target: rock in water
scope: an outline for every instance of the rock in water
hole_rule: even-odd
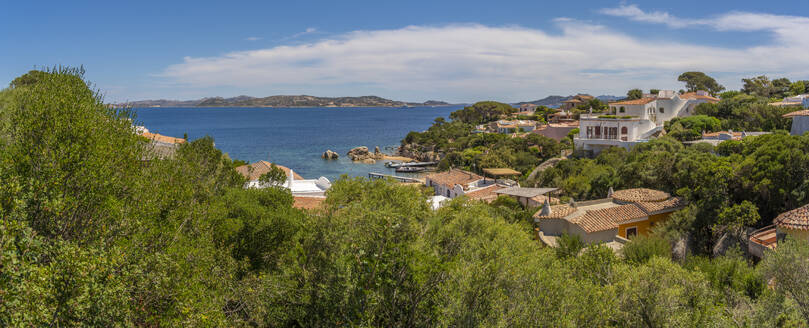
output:
[[[375,160],[376,159],[384,159],[384,154],[381,152],[379,147],[377,146],[376,145],[373,156]]]
[[[339,157],[338,153],[335,152],[329,149],[330,150],[326,150],[322,155],[322,158],[331,160],[332,159],[338,159]]]
[[[373,159],[369,158],[362,160],[362,163],[367,164],[374,164],[377,162]]]
[[[366,159],[373,159],[373,155],[369,152],[368,148],[364,146],[360,146],[362,147],[356,147],[350,150],[347,154],[351,160],[356,161],[362,161]]]

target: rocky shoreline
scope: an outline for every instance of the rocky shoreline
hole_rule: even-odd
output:
[[[397,155],[404,157],[411,158],[417,161],[426,162],[439,162],[443,157],[443,153],[435,152],[434,149],[423,149],[413,144],[406,144],[397,148]]]
[[[404,162],[423,161],[438,161],[442,157],[438,154],[433,152],[420,152],[411,150],[411,148],[395,147],[393,154],[387,154],[382,152],[377,145],[372,153],[367,146],[361,146],[353,148],[345,155],[354,162],[369,164],[374,164],[379,160],[387,160]],[[341,156],[336,152],[328,149],[321,154],[321,158],[325,160],[337,160]]]

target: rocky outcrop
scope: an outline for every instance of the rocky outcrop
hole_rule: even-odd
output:
[[[367,147],[362,146],[360,147],[356,147],[350,150],[347,154],[349,158],[353,161],[364,161],[368,159],[375,160],[383,159],[384,155],[379,149],[379,147],[376,147],[374,153],[371,153]]]
[[[567,158],[565,157],[555,157],[557,158],[552,158],[547,160],[536,167],[530,174],[527,180],[531,180],[535,179],[538,174],[547,169],[553,167],[563,160]]]
[[[339,154],[329,149],[324,152],[321,157],[324,159],[328,159],[330,160],[339,158]]]
[[[366,164],[374,164],[377,162],[374,159],[368,158],[361,161],[363,162],[361,163]]]
[[[440,161],[443,157],[443,153],[436,152],[432,149],[422,149],[416,145],[410,144],[406,144],[406,145],[399,147],[398,154],[401,156],[411,158],[417,161],[428,162],[436,162]]]

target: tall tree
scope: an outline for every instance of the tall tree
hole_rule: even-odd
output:
[[[702,72],[691,71],[683,73],[678,77],[678,81],[685,82],[687,91],[692,92],[702,90],[707,91],[714,95],[720,92],[726,88],[721,85],[713,78],[709,76]]]
[[[643,96],[643,91],[640,89],[632,89],[627,92],[627,98],[628,100],[641,99]]]

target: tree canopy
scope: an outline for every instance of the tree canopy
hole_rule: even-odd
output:
[[[659,240],[629,242],[630,258],[620,258],[604,245],[587,245],[572,238],[559,253],[534,241],[529,210],[508,197],[489,204],[460,197],[433,211],[424,188],[387,181],[344,177],[334,182],[321,208],[305,211],[293,208],[294,197],[284,188],[244,189],[245,179],[234,170],[236,162],[215,148],[211,136],[183,143],[172,158],[149,157],[148,140],[135,134],[132,112],[108,108],[77,69],[55,69],[33,74],[0,92],[0,290],[0,326],[128,326],[298,327],[549,326],[582,327],[622,326],[806,326],[806,261],[809,244],[788,241],[766,255],[759,268],[737,256],[704,257],[697,253],[675,262],[663,254],[667,245]],[[756,210],[765,222],[776,213],[806,202],[808,182],[793,177],[809,177],[809,138],[779,133],[722,145],[713,153],[683,146],[667,137],[627,150],[607,150],[595,159],[564,160],[539,176],[549,184],[559,182],[570,196],[598,196],[611,186],[655,186],[687,197],[692,205],[667,223],[699,238],[715,224],[754,222]],[[496,147],[478,155],[474,147],[457,150],[457,156],[484,156],[483,160],[519,160],[520,155]],[[494,135],[463,141],[491,145],[508,142]],[[436,121],[435,134],[446,125],[466,123]],[[768,279],[775,279],[774,288],[767,288]]]
[[[703,90],[715,95],[725,89],[725,87],[721,85],[713,78],[702,72],[691,71],[683,73],[678,77],[678,81],[684,82],[687,91],[692,92]]]

